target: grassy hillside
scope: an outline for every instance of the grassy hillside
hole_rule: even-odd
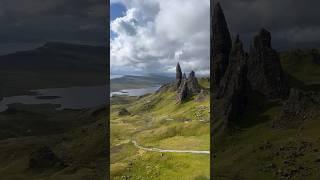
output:
[[[195,150],[208,151],[210,142],[209,111],[209,93],[207,90],[201,99],[197,95],[192,97],[187,101],[181,104],[177,104],[175,91],[168,87],[162,88],[159,92],[142,97],[125,104],[120,104],[110,100],[114,103],[111,108],[111,175],[113,180],[126,178],[135,179],[209,179],[209,154],[166,153],[145,151],[136,147],[132,142],[133,140],[138,142],[138,144],[144,147],[174,150]],[[203,79],[199,82],[208,89],[208,80]],[[123,115],[118,113],[125,108],[129,113]]]
[[[287,73],[288,74],[295,79],[306,85],[309,85],[320,84],[320,51],[315,49],[294,49],[281,53],[281,62],[283,67]]]
[[[107,160],[105,137],[105,122],[106,111],[102,109],[98,110],[72,110],[56,111],[49,107],[42,106],[41,110],[35,106],[24,107],[20,106],[14,111],[6,112],[0,114],[1,121],[0,160],[0,169],[1,179],[12,180],[23,180],[27,179],[38,180],[77,180],[90,179],[105,180],[107,171],[105,168]],[[54,152],[56,156],[62,160],[65,165],[62,169],[55,166],[39,169],[30,167],[30,160],[33,153],[43,146],[48,146]],[[44,156],[41,158],[50,160],[49,157]],[[27,117],[27,121],[20,120]],[[7,116],[8,121],[4,121]]]
[[[317,111],[312,118],[306,119],[303,123],[296,127],[288,128],[273,128],[272,123],[279,116],[281,109],[281,101],[264,102],[258,101],[253,97],[250,98],[254,105],[249,107],[247,111],[240,119],[237,124],[237,130],[232,134],[221,137],[216,140],[213,149],[215,157],[213,164],[214,168],[213,179],[222,180],[252,180],[257,179],[261,180],[280,179],[315,180],[320,178],[319,170],[320,130],[320,111]],[[291,50],[281,54],[281,62],[286,73],[291,77],[290,80],[293,86],[298,86],[305,89],[318,91],[317,85],[320,85],[320,66],[317,61],[311,50]],[[319,109],[320,107],[312,107]]]

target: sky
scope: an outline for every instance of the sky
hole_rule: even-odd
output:
[[[210,0],[111,0],[111,42],[110,46],[111,58],[111,74],[132,74],[137,75],[156,74],[171,75],[175,73],[176,62],[180,62],[182,70],[188,74],[193,69],[198,76],[208,75],[210,67],[209,65],[210,47]]]
[[[307,1],[299,0],[227,0],[220,0],[223,9],[229,26],[230,31],[233,37],[239,33],[248,48],[252,41],[252,37],[263,27],[271,32],[273,39],[273,45],[275,49],[284,50],[290,48],[311,48],[320,47],[320,13],[319,9],[320,5],[320,0],[309,0]]]
[[[105,44],[105,38],[107,15],[107,7],[105,1],[97,0],[14,0],[0,0],[0,55],[20,50],[31,49],[36,47],[48,41],[59,41],[75,43],[79,43],[100,45]]]

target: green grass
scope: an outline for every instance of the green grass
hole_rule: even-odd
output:
[[[272,128],[272,121],[278,117],[281,109],[281,102],[273,102],[263,101],[253,95],[250,99],[247,112],[234,124],[237,130],[228,135],[218,137],[214,143],[213,149],[215,157],[213,163],[213,179],[222,180],[255,180],[286,179],[285,176],[291,176],[291,179],[306,179],[315,180],[320,178],[319,167],[319,163],[315,161],[319,159],[320,141],[320,123],[319,112],[312,118],[310,118],[297,127],[293,128]],[[291,78],[291,85],[297,85],[300,87],[316,90],[315,85],[320,84],[320,65],[316,64],[311,54],[311,50],[291,50],[281,54],[281,60],[284,70]]]
[[[105,125],[105,110],[95,115],[90,115],[90,111],[54,111],[49,107],[42,107],[40,111],[36,113],[38,106],[22,107],[19,108],[24,111],[10,115],[11,122],[7,122],[13,127],[21,126],[21,129],[32,128],[33,132],[40,132],[37,134],[21,134],[15,128],[6,130],[14,132],[16,136],[0,140],[0,171],[1,179],[12,180],[23,180],[27,179],[40,180],[64,180],[105,179],[107,170],[106,165]],[[48,168],[43,171],[39,171],[29,168],[29,161],[31,153],[44,145],[49,146],[58,157],[68,166],[62,169]],[[55,123],[47,127],[43,126],[35,126],[36,121],[30,121],[36,117],[42,117],[42,121],[45,123],[49,121]],[[20,120],[26,117],[26,121],[22,124]],[[9,115],[1,114],[0,116],[4,118]],[[4,120],[0,126],[4,126]],[[25,113],[30,115],[25,117]],[[55,126],[60,128],[51,128]]]
[[[284,69],[287,73],[296,79],[308,85],[313,84],[320,84],[320,65],[314,62],[314,58],[312,54],[312,50],[307,49],[305,50],[297,49],[295,50],[290,50],[281,54],[281,62]]]
[[[176,94],[172,89],[142,97],[130,103],[124,104],[114,103],[111,108],[111,171],[112,179],[120,179],[123,177],[129,177],[132,179],[209,179],[209,172],[210,166],[209,159],[209,155],[183,154],[148,152],[140,150],[133,145],[129,140],[135,140],[141,145],[145,147],[151,147],[175,150],[210,150],[210,145],[209,108],[209,95],[205,96],[204,100],[200,101],[196,101],[196,96],[192,97],[184,103],[178,104],[176,98]],[[118,116],[118,112],[120,108],[125,108],[132,114],[128,116]]]

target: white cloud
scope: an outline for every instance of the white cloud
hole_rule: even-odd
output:
[[[180,61],[182,68],[187,73],[192,70],[195,70],[197,74],[209,74],[209,70],[210,28],[209,24],[210,20],[210,0],[173,0],[169,1],[159,0],[114,0],[113,2],[121,2],[126,6],[127,10],[126,15],[118,18],[111,22],[111,29],[117,36],[111,40],[111,69],[112,73],[174,73],[176,62]]]

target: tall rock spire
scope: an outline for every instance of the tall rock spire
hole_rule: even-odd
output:
[[[212,22],[212,37],[211,46],[213,46],[212,52],[213,58],[211,61],[211,65],[213,68],[212,79],[215,87],[219,87],[220,82],[225,73],[226,70],[228,65],[229,59],[229,55],[232,47],[232,43],[229,31],[225,17],[222,9],[220,3],[217,3],[214,9],[214,14]]]
[[[182,73],[181,68],[179,63],[177,63],[176,68],[176,88],[178,89],[180,87],[182,80]]]
[[[271,33],[264,29],[261,29],[259,33],[254,37],[254,40],[250,50],[248,62],[248,79],[253,90],[258,92],[264,95],[268,98],[284,98],[288,95],[289,89],[280,61],[279,55],[271,46]]]
[[[214,109],[214,113],[218,118],[223,119],[224,127],[227,127],[230,122],[235,121],[240,114],[243,113],[246,105],[246,101],[247,83],[248,85],[247,78],[247,67],[246,63],[247,59],[247,56],[243,49],[243,45],[238,35],[232,48],[230,55],[230,61],[228,67],[224,76],[221,81],[220,86],[216,95],[216,108]]]
[[[198,85],[198,81],[195,75],[195,72],[193,71],[191,71],[187,80],[187,84],[190,91],[190,92],[195,93],[199,93],[201,89],[200,88],[199,83]]]

